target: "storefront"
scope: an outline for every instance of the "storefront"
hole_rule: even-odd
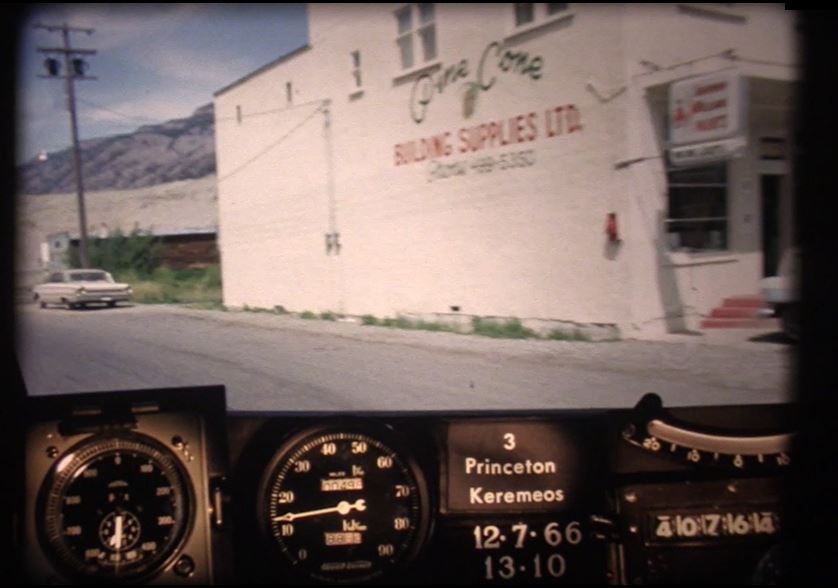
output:
[[[791,242],[791,168],[795,48],[792,16],[780,7],[752,5],[708,11],[689,5],[597,6],[567,4],[309,6],[310,44],[219,91],[215,97],[220,237],[225,305],[380,316],[415,315],[445,319],[460,316],[515,317],[534,324],[599,325],[632,337],[693,327],[724,297],[756,293],[760,277],[775,268],[777,255]]]

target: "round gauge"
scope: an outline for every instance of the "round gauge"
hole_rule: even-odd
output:
[[[41,491],[39,504],[40,538],[56,565],[71,576],[96,581],[139,579],[153,574],[170,561],[180,546],[191,523],[192,490],[176,457],[165,447],[145,436],[124,434],[117,436],[93,437],[72,448],[57,461]]]
[[[376,438],[356,430],[326,428],[305,432],[292,439],[278,451],[263,477],[258,508],[264,530],[297,572],[309,579],[334,582],[360,582],[374,578],[413,556],[419,548],[428,526],[427,489],[420,471],[413,460]]]

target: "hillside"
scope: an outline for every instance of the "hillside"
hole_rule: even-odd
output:
[[[118,190],[138,188],[182,180],[199,178],[215,173],[213,105],[209,104],[198,109],[188,118],[172,120],[161,124],[142,126],[132,133],[81,141],[83,173],[85,191]],[[69,147],[62,151],[51,153],[46,161],[30,160],[18,168],[19,194],[42,194],[75,192],[72,151]]]

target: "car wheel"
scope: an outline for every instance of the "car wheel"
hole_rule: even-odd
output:
[[[792,304],[785,306],[781,314],[781,324],[784,332],[788,337],[794,341],[798,341],[800,336],[799,329],[799,304]]]
[[[47,303],[42,300],[40,300],[39,303],[40,308],[44,309],[47,307]]]
[[[114,301],[109,301],[111,302],[107,302],[107,306],[110,308],[112,308],[116,307],[116,302]]]

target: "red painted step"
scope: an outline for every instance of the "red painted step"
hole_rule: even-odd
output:
[[[755,318],[755,312],[761,307],[720,307],[712,310],[710,316],[712,318],[725,318],[730,319],[734,318],[741,319],[748,319]]]
[[[769,307],[761,297],[756,295],[745,295],[725,298],[721,306],[713,309],[708,317],[701,321],[700,328],[704,329],[713,328],[764,328],[768,329],[779,328],[779,322],[773,318],[758,318],[755,313],[760,309]]]
[[[758,296],[737,296],[724,299],[723,303],[723,307],[730,308],[762,308],[767,306],[764,300]]]

